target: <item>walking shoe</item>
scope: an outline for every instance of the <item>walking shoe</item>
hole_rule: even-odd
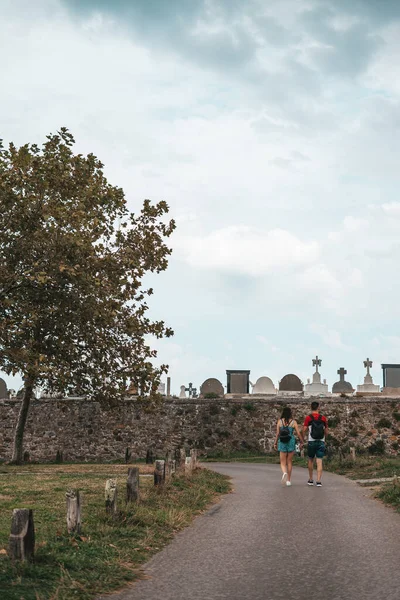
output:
[[[307,483],[309,486],[313,486],[314,484],[314,483],[313,479],[309,479]]]
[[[281,481],[284,486],[287,477],[287,473],[283,473]]]
[[[288,487],[292,485],[290,481],[287,481],[286,483],[286,487],[287,485]]]
[[[316,484],[317,487],[322,487],[322,483],[319,481],[317,481]]]

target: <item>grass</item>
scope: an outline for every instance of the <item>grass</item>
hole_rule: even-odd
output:
[[[0,598],[10,600],[66,600],[73,599],[87,600],[120,588],[137,578],[139,566],[170,540],[174,533],[189,524],[195,515],[202,511],[221,494],[230,491],[230,483],[226,477],[201,468],[188,478],[178,476],[160,490],[154,487],[151,477],[140,477],[141,503],[126,507],[124,500],[127,465],[30,465],[19,467],[1,465],[0,470]],[[35,562],[30,564],[18,563],[13,565],[7,554],[12,508],[33,508],[36,537]],[[65,491],[70,488],[79,489],[83,497],[82,518],[82,531],[80,535],[68,536],[66,529],[66,508]],[[105,480],[112,477],[118,480],[120,514],[115,519],[105,514],[104,499]],[[140,472],[144,474],[151,469],[145,465],[140,465]]]
[[[367,479],[382,478],[396,476],[400,476],[400,457],[393,457],[393,458],[377,456],[358,456],[354,462],[350,457],[340,459],[335,457],[330,460],[324,460],[324,466],[325,470],[346,476],[352,479]]]
[[[393,506],[400,513],[400,483],[398,479],[393,481],[393,482],[383,485],[377,493],[376,497],[380,499],[385,503]]]

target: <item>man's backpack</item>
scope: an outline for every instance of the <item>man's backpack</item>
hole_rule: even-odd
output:
[[[320,414],[318,414],[317,418],[316,416],[312,414],[310,415],[311,421],[311,428],[310,433],[313,440],[321,440],[324,438],[325,432],[325,425]]]
[[[279,434],[279,438],[280,442],[284,443],[288,443],[291,439],[291,433],[289,427],[289,425],[285,426],[283,420],[282,421],[283,426],[281,426]]]

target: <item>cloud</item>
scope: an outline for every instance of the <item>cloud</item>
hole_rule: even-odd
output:
[[[260,277],[267,273],[296,268],[314,261],[319,251],[318,245],[315,241],[304,242],[287,231],[279,230],[264,231],[246,226],[233,226],[213,231],[205,236],[178,237],[174,240],[173,245],[180,258],[196,268],[208,269]]]
[[[313,323],[310,328],[313,332],[320,336],[323,343],[327,346],[331,348],[340,349],[346,351],[351,351],[354,349],[352,347],[343,343],[341,335],[339,331],[331,329],[324,325]]]

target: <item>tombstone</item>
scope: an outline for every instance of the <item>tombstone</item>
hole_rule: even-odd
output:
[[[180,391],[179,398],[182,399],[186,399],[186,387],[185,385],[181,385],[180,387]]]
[[[250,370],[226,370],[227,378],[227,394],[249,394],[250,390],[250,381],[249,383]]]
[[[299,377],[293,374],[286,374],[279,383],[279,391],[298,392],[303,392],[303,384],[299,378]]]
[[[165,395],[166,384],[164,383],[160,383],[157,390],[157,393],[161,395]]]
[[[373,384],[373,380],[370,374],[370,368],[372,368],[372,362],[368,357],[363,363],[365,368],[368,370],[364,378],[364,384],[357,386],[357,392],[362,393],[373,394],[380,393],[380,389],[379,385]]]
[[[400,391],[400,364],[383,364],[381,365],[383,372],[383,393],[399,395]]]
[[[8,398],[8,394],[6,382],[2,379],[0,379],[0,399],[6,399]]]
[[[342,366],[337,372],[340,376],[340,380],[333,385],[332,389],[332,393],[335,394],[352,394],[354,391],[353,387],[350,382],[345,381],[344,377],[347,373],[347,369],[346,371]]]
[[[321,376],[317,368],[322,365],[322,361],[317,355],[316,358],[312,360],[312,365],[316,367],[316,371],[313,375],[312,383],[309,383],[309,379],[305,387],[305,392],[310,395],[328,395],[328,387],[325,379],[323,384],[321,381]]]
[[[263,376],[257,380],[255,385],[253,386],[252,393],[255,394],[276,394],[276,390],[274,385],[272,381],[269,377]]]
[[[224,396],[224,389],[221,383],[218,379],[214,378],[210,378],[205,380],[201,386],[200,390],[201,396],[205,397],[205,395],[210,393],[215,394],[222,397]]]

